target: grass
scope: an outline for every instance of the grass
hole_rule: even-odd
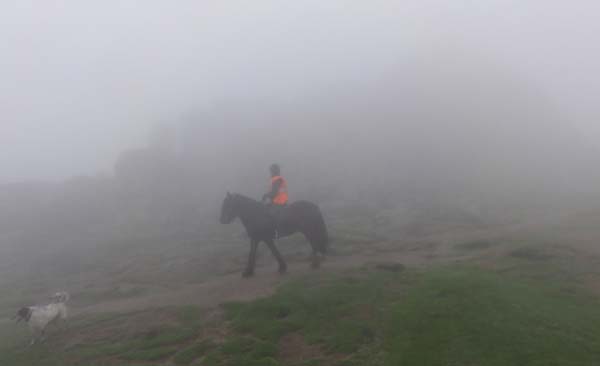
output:
[[[284,287],[273,297],[256,301],[250,305],[246,304],[226,304],[227,313],[234,329],[243,334],[250,334],[263,341],[276,342],[283,336],[292,332],[301,332],[310,343],[321,343],[326,351],[333,353],[338,352],[349,352],[365,343],[373,341],[379,319],[375,317],[377,304],[394,295],[394,286],[390,282],[403,283],[402,277],[379,273],[374,273],[365,277],[358,275],[354,277],[322,279],[311,278],[295,282]]]
[[[0,365],[18,366],[23,365],[57,366],[78,365],[135,365],[161,361],[169,358],[188,346],[196,339],[201,328],[202,314],[199,309],[192,307],[176,307],[167,309],[161,309],[159,315],[169,314],[170,318],[179,323],[147,330],[132,337],[125,337],[114,335],[95,341],[87,341],[77,344],[66,349],[60,345],[60,340],[64,333],[56,330],[48,343],[38,345],[26,350],[24,346],[27,340],[27,332],[21,326],[17,335],[11,334],[7,327],[4,334],[0,326]],[[106,328],[119,332],[129,317],[122,314],[103,314],[71,322],[69,332],[73,334],[83,334]],[[180,359],[186,357],[184,352]]]
[[[191,363],[195,360],[200,358],[206,355],[209,351],[215,347],[210,341],[203,341],[193,345],[177,353],[173,359],[173,362],[178,365],[187,365]]]
[[[563,292],[564,284],[525,280],[477,268],[448,267],[417,274],[370,273],[364,276],[330,279],[327,283],[317,285],[307,280],[284,286],[275,296],[246,304],[228,304],[226,308],[233,330],[245,337],[233,346],[227,344],[221,350],[223,354],[221,365],[235,365],[235,355],[247,355],[254,339],[276,346],[287,333],[301,334],[307,343],[318,346],[324,359],[323,364],[356,365],[485,365],[493,366],[534,365],[600,365],[600,303],[580,291]],[[249,361],[261,361],[258,356]]]
[[[22,327],[15,338],[12,324],[0,324],[0,365],[16,366],[129,365],[278,366],[384,366],[391,365],[443,366],[474,365],[497,366],[596,366],[600,364],[600,302],[578,284],[579,271],[591,269],[594,262],[572,267],[567,251],[559,247],[524,246],[516,248],[493,266],[446,265],[419,271],[390,272],[364,269],[334,275],[318,273],[285,283],[273,296],[246,303],[224,303],[224,323],[217,325],[226,329],[223,340],[203,338],[203,315],[196,307],[174,307],[160,312],[168,321],[162,326],[128,337],[109,337],[65,348],[59,331],[55,340],[23,352],[22,345],[27,336]],[[70,333],[93,332],[97,329],[117,329],[134,315],[105,314],[73,321]],[[478,250],[482,244],[468,244],[469,249]]]
[[[594,365],[600,364],[600,312],[597,301],[585,296],[564,294],[558,287],[518,281],[512,278],[476,269],[447,269],[425,274],[418,284],[407,292],[407,300],[391,308],[383,348],[387,353],[386,364],[443,365],[485,364],[490,366],[515,365]]]
[[[164,359],[176,353],[178,349],[178,346],[163,346],[159,347],[145,349],[135,349],[122,354],[121,356],[124,360],[147,361],[155,361],[159,360]]]
[[[517,258],[533,261],[546,261],[552,258],[551,254],[541,246],[525,246],[516,249],[510,252],[510,256]]]
[[[530,279],[542,283],[551,283],[562,287],[564,291],[571,291],[581,287],[586,277],[600,277],[600,258],[586,253],[578,252],[566,246],[546,244],[520,244],[516,245],[505,258],[497,258],[489,265],[497,271],[508,274],[514,277]]]
[[[465,251],[482,250],[490,248],[496,245],[498,245],[494,242],[485,240],[474,240],[476,241],[471,241],[458,244],[454,248],[458,250]]]
[[[118,287],[101,290],[89,290],[71,294],[74,299],[76,299],[77,306],[85,306],[95,304],[101,301],[106,301],[109,299],[119,299],[130,298],[143,295],[146,291],[146,289],[142,287],[134,287],[122,289]]]

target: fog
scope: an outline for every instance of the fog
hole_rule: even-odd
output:
[[[595,1],[581,1],[574,5],[552,2],[489,1],[481,4],[436,2],[375,2],[359,5],[339,1],[299,3],[264,2],[252,5],[242,2],[180,2],[176,5],[159,2],[44,2],[4,2],[1,26],[3,55],[0,69],[3,85],[0,94],[4,116],[0,132],[3,142],[1,181],[54,178],[61,179],[74,174],[94,174],[99,171],[108,171],[119,151],[145,140],[150,124],[176,120],[190,109],[202,108],[224,99],[265,99],[276,105],[278,100],[316,95],[334,87],[346,89],[346,83],[376,80],[392,72],[402,75],[405,63],[422,60],[449,68],[470,62],[477,63],[473,58],[482,55],[498,64],[489,74],[508,73],[547,98],[567,124],[575,126],[595,144],[600,140],[600,131],[595,122],[599,112],[593,97],[598,94],[597,53],[592,46],[599,27],[593,16],[599,9]],[[446,51],[433,60],[431,51]]]
[[[290,183],[292,199],[310,199],[328,208],[353,201],[384,208],[447,205],[482,215],[512,207],[536,207],[542,210],[593,206],[600,194],[597,169],[600,143],[600,106],[595,99],[600,94],[599,53],[594,47],[600,30],[597,2],[523,1],[373,1],[358,4],[345,1],[259,2],[145,2],[5,1],[0,5],[0,96],[2,153],[0,157],[1,245],[31,247],[107,242],[117,235],[197,235],[214,222],[219,202],[228,189],[258,198],[266,190],[269,163],[279,162]]]

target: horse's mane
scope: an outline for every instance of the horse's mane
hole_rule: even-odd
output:
[[[234,200],[236,201],[239,206],[239,207],[243,207],[247,209],[256,210],[256,209],[261,210],[266,210],[266,206],[260,202],[256,200],[241,194],[239,194],[235,193],[231,195]]]
[[[245,203],[246,204],[260,206],[262,207],[263,205],[262,203],[254,199],[241,194],[234,193],[233,195],[232,193],[232,197],[239,202]]]
[[[244,195],[236,193],[233,193],[232,195],[235,199],[244,201],[258,203],[258,201]]]

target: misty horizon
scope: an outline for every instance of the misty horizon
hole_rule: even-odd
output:
[[[546,102],[533,107],[551,113],[581,137],[581,142],[597,152],[600,145],[599,108],[593,99],[599,92],[600,79],[595,70],[599,56],[589,45],[599,28],[592,15],[599,9],[596,3],[586,2],[571,6],[548,3],[491,2],[485,5],[461,6],[429,1],[417,4],[378,2],[366,6],[350,5],[343,2],[247,5],[237,2],[200,5],[184,1],[173,7],[151,2],[142,7],[108,2],[100,4],[22,2],[5,5],[0,28],[5,49],[0,71],[5,87],[0,90],[4,120],[0,125],[4,147],[0,183],[34,180],[63,180],[72,176],[110,174],[121,152],[148,144],[157,124],[181,125],[192,115],[208,115],[225,103],[230,108],[261,108],[260,119],[277,119],[277,110],[306,101],[305,108],[317,108],[320,101],[352,93],[358,98],[377,98],[364,90],[370,88],[384,94],[388,78],[401,85],[409,75],[418,75],[397,101],[415,100],[414,91],[430,91],[449,105],[460,92],[473,99],[472,108],[487,108],[491,105],[478,104],[475,86],[465,70],[476,69],[475,75],[487,75],[480,86],[488,94],[499,85],[494,79],[512,79]],[[433,89],[445,82],[433,77],[439,69],[442,75],[464,74],[450,81],[442,94]],[[240,116],[236,123],[260,126],[262,122]],[[464,81],[472,86],[469,90],[460,90]],[[319,121],[304,122],[328,124],[326,117]],[[448,125],[463,123],[458,120],[447,120]],[[217,122],[221,116],[210,116]]]

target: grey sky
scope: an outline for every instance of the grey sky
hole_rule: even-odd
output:
[[[564,1],[319,1],[15,1],[0,0],[0,144],[0,182],[27,179],[63,178],[73,174],[89,174],[110,169],[116,155],[122,149],[144,143],[151,124],[177,118],[191,108],[201,108],[221,99],[299,97],[314,90],[323,91],[333,85],[377,79],[401,65],[404,58],[427,57],[429,49],[448,49],[447,55],[464,50],[481,54],[533,84],[553,101],[564,114],[566,123],[575,124],[591,143],[600,145],[600,107],[596,101],[600,91],[600,53],[598,47],[600,3],[592,0]],[[450,57],[438,62],[453,62]]]

